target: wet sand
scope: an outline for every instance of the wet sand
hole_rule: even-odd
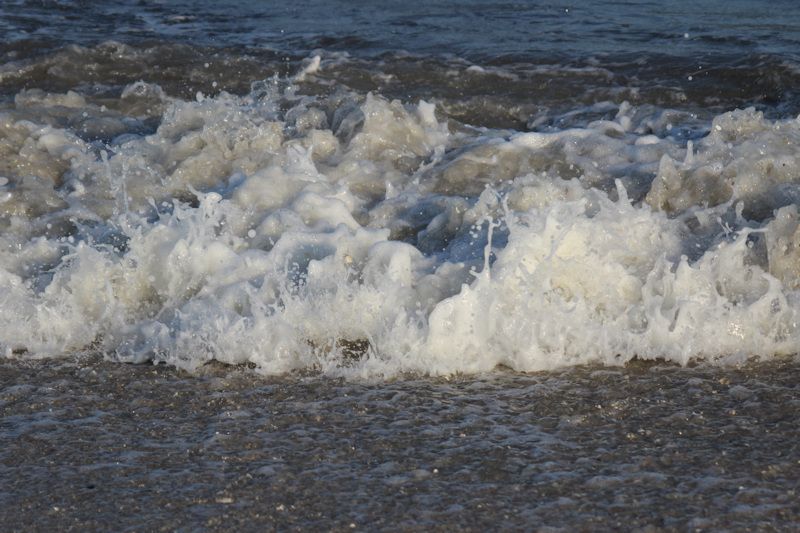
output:
[[[559,372],[528,374],[504,373],[449,379],[404,378],[386,383],[351,382],[309,374],[265,378],[245,368],[209,366],[198,376],[167,367],[122,365],[90,358],[41,361],[0,360],[0,521],[8,531],[177,530],[301,530],[482,531],[488,529],[605,530],[790,530],[800,524],[800,363],[798,357],[731,368],[694,367],[633,363],[624,368],[583,367]]]

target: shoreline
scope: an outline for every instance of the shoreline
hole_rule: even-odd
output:
[[[196,376],[165,366],[117,364],[95,359],[78,365],[68,360],[0,361],[2,521],[11,530],[89,530],[152,527],[163,529],[277,529],[386,530],[516,528],[536,526],[559,528],[781,528],[800,521],[797,493],[800,465],[798,390],[800,362],[797,357],[733,368],[644,364],[626,368],[588,367],[533,374],[499,373],[450,379],[423,378],[376,383],[361,383],[317,376],[262,377],[240,369],[211,368]]]

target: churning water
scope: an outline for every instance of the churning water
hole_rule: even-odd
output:
[[[380,2],[310,1],[268,6],[261,3],[12,1],[0,5],[0,348],[2,363],[3,512],[20,527],[47,523],[102,528],[161,523],[170,528],[257,526],[412,529],[508,527],[786,527],[798,520],[798,393],[800,330],[800,9],[792,2],[590,2],[408,1],[392,7]]]

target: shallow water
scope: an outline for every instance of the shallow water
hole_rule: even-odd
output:
[[[689,530],[783,530],[800,520],[800,456],[798,428],[800,366],[795,358],[729,368],[704,366],[688,368],[638,362],[616,369],[589,367],[525,375],[504,372],[439,380],[406,378],[387,382],[357,382],[306,375],[259,379],[246,370],[214,367],[194,376],[164,367],[121,365],[86,358],[70,361],[4,361],[0,367],[2,507],[3,522],[8,529],[71,530],[137,528],[229,530],[233,528],[410,530],[561,529]]]
[[[13,529],[229,528],[364,529],[789,529],[798,523],[798,348],[800,341],[800,12],[792,2],[527,2],[299,2],[290,8],[254,2],[105,2],[13,0],[0,5],[0,442],[0,512]]]

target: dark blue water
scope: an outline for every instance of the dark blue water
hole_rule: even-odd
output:
[[[105,2],[8,0],[0,5],[0,97],[11,98],[22,89],[108,91],[141,80],[159,84],[169,94],[190,98],[199,90],[208,95],[223,90],[239,94],[247,93],[253,81],[295,73],[303,60],[317,53],[323,56],[323,76],[336,85],[364,93],[371,91],[408,101],[420,98],[449,103],[448,114],[471,124],[518,129],[565,126],[554,117],[600,102],[628,103],[684,110],[706,121],[721,112],[753,105],[775,118],[797,115],[800,110],[800,11],[792,1],[763,2],[702,0],[698,1],[630,2],[595,0],[586,2],[414,1],[389,3],[310,0],[290,3],[188,1],[160,2],[147,0]],[[472,65],[500,69],[487,76],[452,76]]]
[[[449,0],[389,2],[372,1],[308,0],[287,3],[279,2],[154,1],[148,0],[110,2],[7,0],[0,9],[0,25],[6,42],[30,39],[86,44],[111,39],[132,43],[148,40],[170,40],[217,46],[247,46],[297,52],[323,48],[361,54],[406,51],[425,54],[456,54],[476,60],[497,60],[510,57],[563,57],[604,54],[617,55],[666,54],[707,60],[717,55],[729,56],[759,53],[797,57],[800,40],[800,12],[795,1],[702,0],[690,2],[679,0],[629,2],[608,0],[507,2],[503,1]]]

